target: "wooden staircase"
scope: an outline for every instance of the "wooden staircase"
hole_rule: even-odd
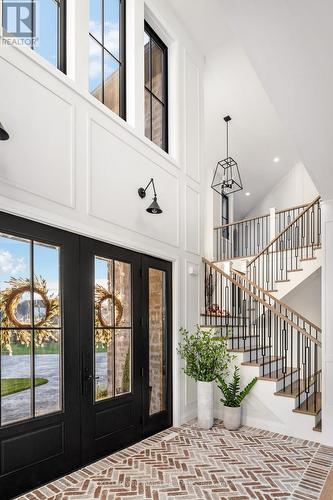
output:
[[[201,317],[201,327],[212,329],[214,335],[227,340],[229,351],[241,356],[240,366],[251,367],[256,370],[258,380],[272,384],[272,392],[276,397],[287,398],[294,401],[292,411],[297,414],[307,415],[314,418],[313,430],[321,431],[321,329],[316,325],[275,297],[271,290],[276,289],[281,280],[290,279],[290,273],[297,271],[302,272],[301,263],[305,260],[315,258],[314,251],[321,246],[319,197],[312,202],[300,211],[269,245],[262,249],[260,253],[250,261],[247,267],[247,275],[233,269],[227,274],[217,265],[204,258],[205,302],[205,311]]]

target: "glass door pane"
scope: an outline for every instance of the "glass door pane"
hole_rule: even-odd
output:
[[[95,316],[94,325],[95,359],[95,395],[94,400],[97,402],[126,394],[131,392],[132,354],[132,305],[131,264],[95,256]]]
[[[167,320],[166,297],[166,273],[160,269],[149,268],[149,416],[166,410],[167,382]]]
[[[1,356],[0,369],[1,403],[0,407],[1,426],[56,412],[62,410],[62,329],[59,266],[60,260],[60,248],[52,245],[48,245],[32,240],[19,238],[6,234],[0,234],[0,334]]]

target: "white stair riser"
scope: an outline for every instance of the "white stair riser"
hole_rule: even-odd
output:
[[[276,384],[276,392],[280,391],[281,390],[285,387],[286,387],[292,383],[298,381],[299,377],[299,372],[294,372],[292,375],[290,374],[285,377],[285,383],[284,385],[284,380],[283,378],[277,381]]]
[[[243,358],[244,362],[253,362],[257,361],[256,352],[256,350],[252,350],[251,352],[249,351],[244,352],[243,354]],[[266,347],[265,349],[258,349],[258,361],[259,361],[265,356],[267,360],[270,352],[270,348]]]

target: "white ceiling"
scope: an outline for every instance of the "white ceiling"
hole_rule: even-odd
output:
[[[232,117],[230,136],[230,154],[238,162],[245,190],[235,195],[235,218],[242,217],[252,210],[267,193],[301,158],[293,146],[245,51],[226,21],[225,11],[220,0],[168,0],[190,34],[200,46],[206,57],[205,100],[206,167],[212,172],[217,161],[225,157],[225,125],[222,117],[229,113]],[[276,157],[280,158],[279,164],[272,161]],[[248,197],[244,196],[247,191],[252,194]]]

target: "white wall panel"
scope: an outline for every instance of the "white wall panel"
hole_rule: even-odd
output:
[[[193,62],[187,52],[185,54],[185,87],[184,91],[185,97],[185,103],[186,117],[185,121],[186,133],[186,174],[198,183],[200,179],[200,74],[199,69]]]
[[[185,327],[192,333],[195,329],[199,321],[200,307],[200,264],[197,262],[186,260],[185,265],[185,290],[186,290],[184,299],[185,319]],[[185,387],[185,405],[195,405],[196,401],[196,382],[186,376]]]
[[[188,185],[186,187],[186,232],[185,230],[186,238],[186,251],[190,252],[199,256],[200,252],[200,194],[194,189]]]
[[[2,144],[0,160],[0,174],[1,182],[16,188],[69,207],[73,206],[74,202],[73,182],[74,174],[74,145],[73,141],[74,119],[74,106],[41,84],[38,80],[28,75],[19,69],[0,58],[0,81],[1,111],[2,117],[7,117],[6,122],[7,128],[10,132],[10,141]]]
[[[178,213],[178,179],[130,146],[95,121],[91,121],[90,130],[89,186],[89,214],[114,224],[175,246],[179,246]],[[151,178],[154,178],[158,196],[158,201],[164,213],[158,217],[147,213],[146,208],[152,203],[153,193],[151,186],[147,192],[147,197],[143,200],[139,198],[137,191],[139,187],[146,187]]]

